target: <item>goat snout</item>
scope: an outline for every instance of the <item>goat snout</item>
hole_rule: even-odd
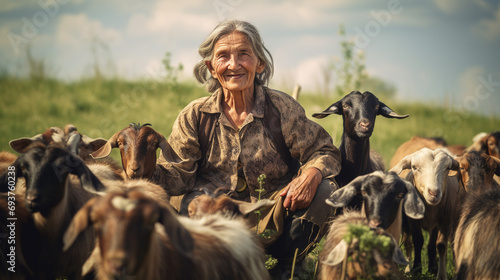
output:
[[[382,222],[380,218],[376,217],[375,218],[371,218],[369,222],[369,226],[373,228],[379,227],[380,226]]]
[[[125,262],[126,264],[125,256],[123,255],[118,255],[107,259],[106,261],[109,273],[113,274],[114,275],[119,275],[125,272]]]

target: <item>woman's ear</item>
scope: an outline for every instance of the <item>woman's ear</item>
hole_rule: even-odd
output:
[[[213,78],[217,78],[216,75],[216,74],[212,66],[211,61],[205,61],[205,63],[207,67],[207,68],[211,74]]]
[[[260,60],[258,61],[260,61],[258,66],[257,67],[256,71],[259,75],[260,74],[265,70],[266,64],[264,61]]]

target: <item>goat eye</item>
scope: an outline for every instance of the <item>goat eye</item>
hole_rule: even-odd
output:
[[[403,193],[399,193],[398,195],[397,193],[397,197],[400,199],[404,197],[404,194]]]
[[[347,110],[350,109],[350,106],[346,104],[345,104],[341,107],[343,107],[343,110]]]
[[[375,108],[375,111],[378,111],[379,109],[379,104],[377,104]]]
[[[367,195],[367,192],[365,191],[361,191],[361,193],[363,196]]]

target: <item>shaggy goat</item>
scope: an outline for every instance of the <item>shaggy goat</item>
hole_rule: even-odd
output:
[[[121,156],[122,164],[124,170],[128,178],[143,178],[148,179],[152,177],[156,164],[156,149],[161,148],[164,153],[170,150],[169,145],[164,136],[156,131],[147,124],[143,125],[132,123],[129,126],[116,133],[98,150],[90,155],[95,159],[103,158],[109,156],[113,148],[119,148]]]
[[[405,178],[415,186],[424,200],[425,208],[425,214],[423,220],[417,220],[409,219],[415,251],[415,255],[413,269],[415,271],[421,270],[421,249],[423,245],[423,237],[420,228],[430,232],[431,236],[429,241],[428,248],[429,265],[432,267],[435,263],[436,251],[436,247],[439,254],[439,263],[437,275],[437,279],[443,280],[447,278],[446,273],[446,256],[448,241],[453,239],[458,222],[461,205],[465,192],[465,190],[459,177],[460,173],[456,172],[457,176],[449,174],[451,170],[459,170],[459,164],[456,160],[442,149],[431,150],[426,147],[416,152],[403,158],[392,170],[399,174],[406,169],[411,169]],[[406,253],[411,253],[409,249]]]
[[[500,227],[500,221],[498,218],[500,214],[500,189],[497,188],[484,191],[476,191],[468,192],[466,199],[463,206],[461,218],[455,235],[454,244],[454,252],[456,259],[455,279],[460,280],[495,280],[500,279],[500,254],[498,248],[500,248],[500,239],[498,234]]]
[[[424,213],[425,207],[414,186],[405,180],[400,178],[395,172],[389,172],[376,171],[369,174],[357,177],[351,183],[336,191],[325,202],[334,207],[344,207],[350,202],[355,195],[361,193],[363,197],[363,212],[368,220],[371,227],[379,227],[389,232],[398,242],[401,234],[403,205],[406,215],[414,219],[420,219],[424,217]]]
[[[377,97],[369,92],[361,93],[357,91],[353,91],[332,105],[322,112],[313,114],[314,118],[323,118],[331,114],[343,115],[343,132],[341,142],[339,148],[341,155],[341,170],[339,174],[336,178],[339,187],[343,187],[357,177],[361,175],[368,174],[374,171],[385,169],[382,159],[379,155],[371,151],[369,139],[374,129],[375,121],[377,115],[381,115],[387,118],[392,118],[403,119],[410,115],[399,115],[383,103],[379,101]],[[351,202],[351,205],[359,209],[361,206],[361,198],[359,197]]]
[[[162,206],[140,191],[131,188],[126,192],[116,192],[90,200],[75,216],[64,237],[64,249],[70,249],[73,243],[86,228],[93,226],[97,233],[99,248],[103,260],[97,264],[97,279],[114,279],[121,276],[132,276],[138,279],[245,279],[251,280],[268,279],[269,275],[264,265],[264,252],[255,235],[248,230],[243,221],[235,219],[226,219],[221,216],[211,215],[198,220],[178,216],[170,207]]]
[[[17,179],[22,177],[26,180],[25,200],[26,207],[33,215],[35,225],[41,236],[41,247],[35,274],[41,279],[53,279],[57,277],[67,276],[71,279],[81,279],[81,273],[82,265],[88,257],[94,246],[94,231],[86,231],[76,246],[66,252],[62,253],[62,236],[73,216],[84,203],[95,195],[89,192],[94,192],[104,190],[104,186],[88,168],[79,157],[68,151],[64,145],[59,143],[54,143],[47,146],[41,143],[35,143],[28,147],[25,153],[18,157],[14,164]],[[0,192],[9,192],[8,177],[4,173],[0,178]]]
[[[376,277],[376,279],[404,279],[398,269],[396,264],[408,265],[408,263],[394,238],[390,235],[381,229],[371,229],[370,238],[381,240],[368,245],[360,245],[368,238],[365,233],[361,238],[353,236],[350,242],[346,241],[346,237],[349,233],[350,227],[355,226],[363,226],[368,227],[368,222],[365,217],[361,212],[353,211],[346,211],[340,216],[339,216],[331,223],[329,232],[325,239],[325,244],[320,256],[321,265],[319,279],[324,280],[342,280],[347,279],[351,280],[369,277]],[[385,241],[381,241],[382,237]]]

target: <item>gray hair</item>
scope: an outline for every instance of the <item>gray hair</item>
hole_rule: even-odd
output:
[[[194,71],[194,76],[200,83],[205,84],[208,91],[212,93],[221,87],[221,85],[217,79],[213,78],[205,62],[212,60],[215,45],[219,39],[226,35],[230,34],[236,31],[240,32],[246,35],[252,46],[254,52],[261,62],[265,63],[265,69],[260,73],[256,73],[255,79],[255,83],[259,85],[266,85],[273,74],[274,69],[272,56],[265,46],[256,27],[248,22],[237,20],[225,20],[217,25],[207,38],[201,44],[198,51],[202,59],[195,64]]]

